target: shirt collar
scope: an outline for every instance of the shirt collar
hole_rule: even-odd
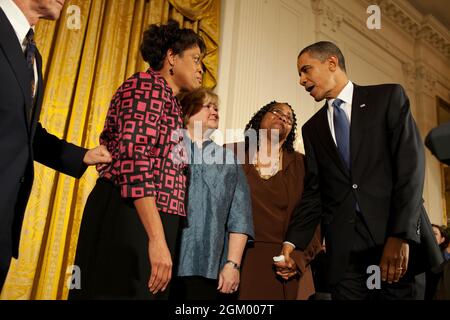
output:
[[[333,104],[334,100],[339,99],[343,101],[347,104],[351,105],[352,101],[354,86],[352,82],[350,81],[348,81],[348,82],[338,95],[336,99],[331,99],[327,100],[328,107],[332,107],[332,102]]]
[[[28,32],[31,27],[27,19],[24,14],[16,4],[11,0],[0,0],[0,7],[1,7],[12,26],[21,45],[23,46],[26,36]],[[33,28],[34,30],[34,25]]]

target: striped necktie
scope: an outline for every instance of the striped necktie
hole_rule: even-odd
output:
[[[27,33],[25,41],[26,45],[25,51],[25,55],[31,83],[31,97],[30,95],[31,103],[31,107],[29,111],[29,117],[30,123],[33,116],[34,109],[35,105],[35,82],[34,67],[36,51],[36,45],[34,41],[34,32],[31,27],[28,33]]]
[[[336,142],[339,152],[347,167],[350,171],[350,124],[346,114],[344,110],[341,106],[344,101],[340,99],[336,99],[332,104],[333,108],[333,119]]]

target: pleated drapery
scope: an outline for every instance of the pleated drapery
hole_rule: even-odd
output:
[[[207,53],[203,61],[205,67],[204,86],[215,87],[218,64],[219,21],[220,0],[72,0],[66,2],[59,21],[40,20],[36,28],[36,42],[43,58],[43,71],[46,84],[43,106],[40,121],[49,132],[72,143],[88,148],[97,147],[99,134],[102,130],[111,97],[124,80],[136,72],[146,70],[148,66],[141,58],[139,48],[143,32],[150,23],[165,23],[171,17],[185,27],[192,28],[204,38],[207,48]],[[77,240],[85,202],[97,179],[97,171],[91,167],[81,179],[77,180],[35,163],[34,187],[28,205],[22,231],[19,260],[13,260],[1,295],[1,299],[66,299],[68,294],[67,284],[70,274],[68,267],[72,265],[75,256]],[[79,28],[75,28],[78,16]]]

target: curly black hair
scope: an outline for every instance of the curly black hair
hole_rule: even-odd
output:
[[[257,150],[259,150],[259,131],[261,122],[267,112],[271,111],[274,107],[281,104],[285,104],[289,106],[292,112],[293,118],[293,122],[291,130],[283,144],[282,148],[286,150],[290,153],[294,152],[295,133],[297,125],[297,121],[295,113],[291,105],[287,103],[283,102],[281,103],[276,101],[272,101],[264,106],[255,113],[245,127],[245,150],[248,151],[249,149],[249,145],[248,130],[252,129],[256,131],[257,135],[256,134],[257,140]]]
[[[153,70],[158,71],[162,69],[164,60],[169,49],[171,49],[174,54],[180,54],[184,51],[198,45],[202,54],[206,53],[206,47],[203,39],[191,29],[185,28],[180,28],[179,24],[177,21],[170,19],[167,24],[156,25],[152,23],[144,33],[142,43],[140,48],[142,57],[150,66]]]

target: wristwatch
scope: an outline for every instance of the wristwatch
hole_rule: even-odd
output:
[[[231,260],[227,260],[225,264],[230,264],[232,265],[234,269],[240,270],[240,265],[235,262]]]

